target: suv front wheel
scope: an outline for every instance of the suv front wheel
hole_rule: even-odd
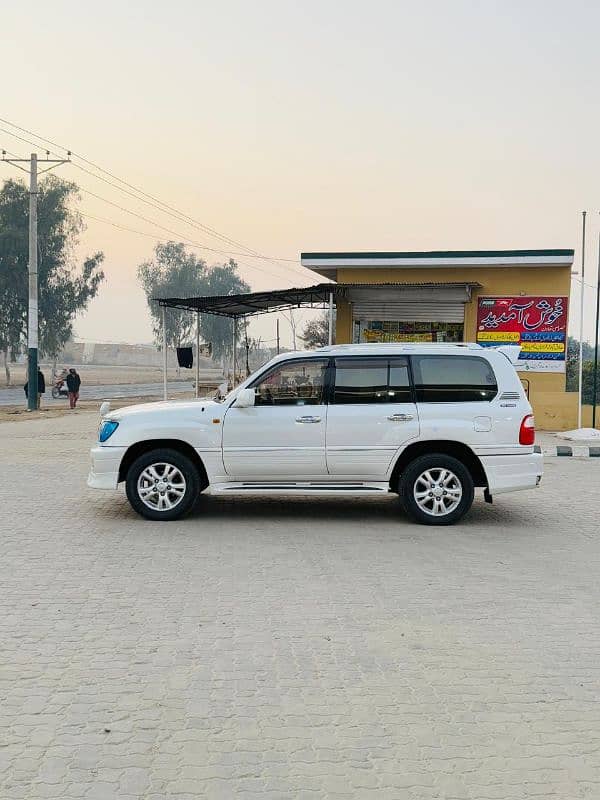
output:
[[[200,491],[200,481],[198,471],[192,461],[179,451],[166,448],[159,448],[141,455],[131,464],[126,477],[126,493],[131,505],[136,512],[147,519],[170,521],[181,518],[194,507]]]
[[[400,477],[398,490],[403,507],[409,516],[418,523],[430,525],[448,525],[456,522],[463,517],[471,507],[474,496],[474,483],[470,472],[463,463],[451,456],[433,453],[418,457],[407,465]]]

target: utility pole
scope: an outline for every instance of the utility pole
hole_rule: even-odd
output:
[[[600,310],[600,235],[599,233],[598,254],[598,262],[597,283],[596,292],[597,290],[596,304],[595,327],[595,340],[594,359],[593,378],[592,401],[592,428],[596,428],[597,384],[598,386],[598,363],[599,355],[598,350],[599,346]]]
[[[584,281],[585,273],[585,254],[586,232],[586,211],[582,211],[582,243],[581,266],[581,286],[580,309],[579,359],[578,370],[578,429],[581,429],[582,423],[583,385],[582,387],[583,375],[583,340],[584,330],[583,326],[584,310],[584,297],[585,285]]]
[[[279,318],[277,315],[276,322],[276,329],[277,355],[279,355],[280,351],[280,339],[279,322]]]
[[[28,300],[28,368],[27,372],[28,396],[28,411],[35,411],[38,407],[38,332],[39,328],[38,315],[38,238],[37,213],[38,191],[38,175],[48,171],[61,164],[68,163],[70,159],[51,159],[47,157],[39,160],[36,153],[32,153],[29,159],[11,158],[6,158],[6,151],[2,150],[2,160],[13,165],[29,174],[30,181],[29,194],[29,251],[28,274],[29,293]],[[38,163],[45,163],[51,165],[39,172],[38,170]],[[28,162],[29,169],[20,165]],[[49,150],[45,154],[49,156]]]

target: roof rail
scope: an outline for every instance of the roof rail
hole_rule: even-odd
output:
[[[351,349],[370,349],[374,347],[412,347],[416,346],[420,347],[453,348],[482,349],[482,345],[472,342],[432,342],[408,341],[406,342],[378,342],[350,344],[339,344],[329,345],[319,348],[322,351],[333,351]]]

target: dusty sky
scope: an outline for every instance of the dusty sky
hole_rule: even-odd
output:
[[[0,21],[2,82],[0,115],[72,149],[207,225],[263,254],[296,259],[301,250],[440,249],[559,247],[580,247],[580,210],[600,208],[600,113],[598,101],[600,6],[587,2],[527,0],[430,2],[327,0],[220,0],[172,0],[168,3],[106,0],[100,4],[59,0],[49,4],[36,0],[28,5],[4,4]],[[84,193],[82,211],[149,234],[145,237],[89,219],[81,251],[104,250],[108,282],[75,329],[85,339],[148,341],[151,336],[145,301],[135,279],[136,265],[150,255],[155,238],[189,238],[217,249],[224,246],[210,236],[143,204],[69,165],[59,171],[82,187],[176,231],[172,235]],[[240,259],[242,273],[254,289],[310,284],[315,276],[291,263]],[[590,214],[587,283],[596,284],[598,213]],[[0,131],[0,146],[26,156],[33,147]],[[593,288],[588,288],[586,336],[592,337]],[[262,320],[254,329],[269,338],[273,322]],[[9,167],[0,165],[0,180],[14,174]],[[576,302],[570,320],[577,325]],[[204,252],[210,263],[220,256]]]

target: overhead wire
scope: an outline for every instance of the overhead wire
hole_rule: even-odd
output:
[[[11,121],[0,117],[0,121],[32,136],[47,144],[69,153],[90,166],[115,180],[133,190],[138,194],[143,196],[162,206],[182,218],[200,227],[207,232],[208,232],[255,255],[260,255],[256,251],[217,231],[201,223],[170,205],[115,175],[94,162],[79,154],[32,131],[17,125]],[[36,146],[34,142],[12,134],[17,138],[27,142]],[[79,165],[73,164],[79,168],[85,169]],[[105,180],[99,176],[93,176]],[[88,174],[94,174],[88,171]],[[267,258],[271,257],[261,256]]]
[[[77,168],[89,175],[100,180],[139,201],[140,200],[156,210],[164,213],[162,208],[155,204],[144,200],[135,194],[91,171],[74,162],[70,162]],[[206,245],[205,249],[225,253],[231,252],[233,254],[248,258],[248,257],[277,262],[281,260],[289,261],[291,263],[297,263],[294,259],[278,259],[260,254],[253,254],[252,252],[240,253],[234,253],[234,251],[217,250]],[[175,217],[179,221],[183,222],[199,230],[204,230],[202,226],[194,224],[181,217]],[[225,239],[226,244],[231,242]]]
[[[225,255],[246,258],[258,258],[262,260],[273,261],[272,258],[258,254],[254,256],[249,253],[241,253],[233,251],[216,249],[185,236],[182,236],[179,232],[165,226],[152,219],[133,211],[98,194],[93,192],[85,187],[78,187],[81,191],[112,206],[125,213],[127,213],[145,222],[191,244],[197,248]],[[280,280],[283,276],[277,274],[273,272],[251,264],[238,262],[240,266],[258,271]],[[101,180],[122,191],[124,190],[107,180],[76,164],[73,164],[88,174]],[[151,234],[144,234],[138,231],[134,231],[109,220],[98,220],[125,230],[129,230],[134,233],[145,235],[151,237]],[[0,131],[3,131],[8,134],[37,147],[36,143],[15,134],[0,127]],[[306,279],[306,275],[295,268],[290,267],[296,272]],[[125,192],[135,199],[140,199],[130,192]],[[50,141],[38,136],[39,138],[52,144]],[[61,155],[57,153],[52,153],[55,155]],[[160,208],[153,206],[160,211]],[[81,216],[86,216],[83,212]],[[279,266],[275,260],[275,265]]]
[[[43,142],[66,152],[127,187],[133,190],[135,194],[90,171],[73,161],[71,162],[75,167],[133,197],[137,200],[153,207],[162,212],[170,215],[183,222],[223,241],[238,247],[246,251],[247,256],[261,258],[277,264],[281,261],[289,263],[298,263],[297,259],[290,259],[276,258],[262,254],[200,222],[181,211],[108,171],[92,161],[74,151],[52,141],[9,120],[0,117],[0,121],[34,137]],[[13,133],[5,131],[10,135],[37,146],[36,144]],[[150,202],[143,198],[149,198]],[[308,268],[302,267],[309,272]],[[301,274],[306,275],[297,270]]]
[[[156,242],[156,236],[150,233],[133,229],[110,220],[101,218],[86,212],[78,212],[82,217],[106,224],[123,231],[132,233],[152,239]],[[167,232],[171,232],[179,238],[195,248],[203,250],[208,250],[212,252],[228,256],[235,255],[239,255],[242,257],[248,257],[243,254],[232,254],[231,251],[224,251],[208,247],[193,240],[186,237],[181,237],[179,233],[173,232],[167,228],[163,228]],[[237,263],[247,269],[259,271],[276,278],[280,279],[282,277],[275,273],[252,264],[237,262]],[[83,191],[114,205],[112,202],[86,190],[81,190]],[[136,215],[145,220],[144,216]]]

